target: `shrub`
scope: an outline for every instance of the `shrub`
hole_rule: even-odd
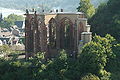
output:
[[[99,77],[90,73],[88,73],[88,74],[82,77],[81,80],[100,80]]]

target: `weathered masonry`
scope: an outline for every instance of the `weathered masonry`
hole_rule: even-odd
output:
[[[44,52],[46,53],[46,57],[53,57],[57,55],[58,51],[64,49],[70,53],[71,54],[75,53],[74,54],[74,55],[78,52],[79,48],[79,46],[81,43],[81,41],[83,45],[84,44],[90,41],[91,41],[91,35],[92,35],[90,31],[90,25],[87,24],[87,19],[85,18],[83,13],[79,12],[73,13],[75,12],[68,13],[70,12],[55,12],[47,13],[37,14],[36,12],[33,14],[28,12],[24,15],[26,15],[25,26],[25,41],[26,58],[33,56],[38,52]]]

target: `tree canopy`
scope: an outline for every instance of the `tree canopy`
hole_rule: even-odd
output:
[[[100,5],[97,10],[95,15],[89,20],[89,24],[90,23],[92,27],[91,26],[91,30],[95,35],[95,33],[99,35],[104,36],[107,34],[110,34],[116,38],[114,39],[118,39],[116,40],[120,41],[120,36],[119,38],[120,34],[120,8],[118,7],[120,7],[119,3],[120,5],[120,0],[109,0],[108,2]]]
[[[93,5],[91,4],[90,0],[80,0],[80,6],[76,9],[78,9],[78,11],[85,13],[85,14],[87,18],[91,18],[95,13],[95,9]]]
[[[0,22],[0,27],[7,28],[8,28],[12,25],[14,25],[15,21],[23,21],[24,19],[24,17],[20,15],[10,14],[8,17],[4,18],[4,20]]]
[[[71,56],[67,55],[71,53],[66,53],[66,51],[64,50],[60,51],[56,57],[57,58],[45,59],[44,53],[39,52],[32,58],[31,58],[27,61],[23,60],[25,59],[20,59],[16,58],[16,56],[12,58],[13,57],[6,59],[1,59],[0,57],[0,80],[41,80],[108,80],[113,79],[111,80],[116,80],[120,79],[120,76],[117,74],[120,74],[120,68],[119,70],[120,64],[119,62],[120,58],[120,52],[119,54],[120,48],[120,44],[116,42],[116,40],[111,35],[107,34],[105,37],[95,36],[94,36],[93,40],[85,45],[84,46],[81,53],[79,55],[76,59],[69,57]],[[0,51],[3,52],[7,52],[4,50],[7,50],[9,48],[4,46],[2,48],[2,45]]]

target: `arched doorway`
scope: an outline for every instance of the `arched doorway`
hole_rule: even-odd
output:
[[[67,17],[63,18],[60,22],[61,26],[60,27],[60,47],[61,49],[72,50],[73,48],[74,43],[73,38],[73,33],[74,35],[73,30],[73,24],[71,20],[68,18]]]

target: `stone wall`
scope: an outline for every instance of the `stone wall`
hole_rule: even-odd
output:
[[[90,27],[87,23],[87,19],[85,17],[84,19],[84,14],[79,12],[80,13],[59,12],[58,13],[40,14],[31,14],[27,13],[26,16],[26,23],[25,27],[26,37],[26,56],[30,57],[28,56],[31,54],[35,54],[34,55],[38,52],[45,52],[47,57],[53,57],[54,54],[55,56],[58,52],[59,51],[63,49],[67,50],[70,54],[74,52],[74,53],[76,52],[77,53],[79,49],[79,41],[82,40],[86,43],[87,42],[91,41],[91,38]],[[81,35],[82,33],[82,37]],[[29,52],[30,54],[28,54]]]

